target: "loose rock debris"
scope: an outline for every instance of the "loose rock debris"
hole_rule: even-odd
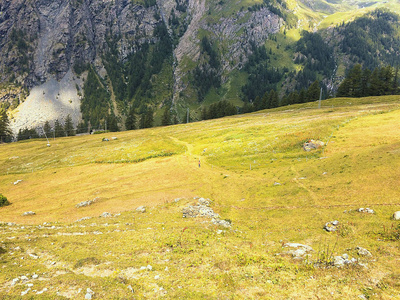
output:
[[[190,205],[187,207],[183,208],[182,212],[183,214],[183,218],[191,217],[194,218],[198,217],[211,218],[213,224],[225,227],[226,228],[230,228],[232,223],[228,220],[221,220],[219,214],[215,213],[211,207],[209,207],[212,202],[210,199],[200,198],[195,198],[193,199],[198,199],[198,204],[196,205]]]

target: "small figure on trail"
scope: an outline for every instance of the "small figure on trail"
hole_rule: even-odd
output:
[[[198,164],[198,165],[200,169],[201,165],[200,158]]]

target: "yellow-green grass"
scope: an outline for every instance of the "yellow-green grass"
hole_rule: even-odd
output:
[[[55,139],[48,148],[44,139],[0,146],[0,191],[12,202],[11,206],[0,208],[0,220],[24,225],[0,226],[0,245],[8,252],[1,255],[0,295],[18,298],[27,287],[21,282],[11,287],[11,279],[36,272],[43,280],[31,280],[36,290],[49,288],[42,299],[62,297],[83,298],[86,288],[90,287],[99,299],[117,298],[216,299],[353,299],[361,295],[375,299],[394,299],[400,296],[398,261],[400,250],[396,230],[399,223],[390,219],[393,212],[399,210],[400,146],[400,98],[396,96],[356,99],[339,98],[322,101],[322,108],[318,110],[318,103],[308,103],[209,121],[120,133]],[[221,217],[232,221],[232,229],[225,229],[212,224],[209,219],[182,218],[182,208],[196,203],[195,196],[213,199],[211,206]],[[282,245],[287,242],[298,242],[313,247],[314,251],[308,260],[293,260]],[[323,257],[344,254],[358,259],[367,266],[331,267]],[[302,150],[303,141],[318,138],[328,144],[321,149],[310,152]],[[340,223],[336,233],[328,233],[323,230],[324,223],[337,219]],[[358,245],[372,252],[373,258],[359,256],[355,250]],[[89,207],[75,208],[76,203],[97,197],[97,201]],[[354,211],[361,207],[371,207],[376,214],[364,214]],[[105,211],[122,215],[111,218],[98,218]],[[147,212],[142,214],[134,210],[141,205],[147,206]],[[24,211],[36,211],[34,216],[20,216]],[[86,216],[94,218],[81,222],[73,221]],[[153,270],[139,270],[150,264]],[[102,137],[108,137],[110,142],[102,142]],[[40,297],[29,291],[28,296]],[[29,253],[40,256],[35,260]]]

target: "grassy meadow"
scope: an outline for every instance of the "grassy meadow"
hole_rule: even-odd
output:
[[[46,147],[47,140],[36,140],[0,145],[0,192],[13,204],[0,208],[0,296],[5,299],[84,299],[88,287],[94,291],[94,299],[357,299],[398,299],[400,295],[399,244],[400,222],[390,219],[394,212],[400,210],[400,96],[387,96],[356,99],[337,98],[323,101],[320,110],[317,103],[307,103],[214,120],[134,131],[75,137],[59,138],[50,141],[51,147]],[[231,229],[215,225],[207,218],[182,218],[182,208],[198,203],[195,196],[212,199],[211,208],[224,219],[232,222]],[[287,253],[287,242],[306,244],[314,249],[309,256],[299,259]],[[332,265],[332,258],[345,254],[359,262],[339,268]],[[317,138],[325,143],[324,147],[306,153],[302,148],[303,142]],[[326,222],[339,220],[336,232],[326,232],[323,228]],[[372,257],[359,255],[356,246],[370,250]],[[75,204],[96,198],[91,206],[77,208]],[[356,210],[362,207],[374,209],[374,214],[361,213]],[[138,206],[146,206],[146,213],[135,211]],[[26,211],[35,211],[35,216],[21,216]],[[112,213],[113,217],[99,217],[104,212]]]

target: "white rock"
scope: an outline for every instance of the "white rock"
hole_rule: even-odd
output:
[[[28,288],[28,289],[22,292],[21,291],[21,296],[23,296],[27,294],[31,289],[32,288]]]
[[[112,217],[112,214],[108,212],[104,212],[100,215],[100,217],[109,218],[107,217]]]
[[[37,292],[36,294],[41,294],[49,290],[46,288],[45,288],[42,290]]]
[[[32,211],[27,211],[29,212],[25,212],[21,215],[23,216],[36,215],[36,213]]]
[[[358,246],[357,248],[356,246],[357,253],[362,256],[365,256],[372,257],[372,254],[366,249]]]
[[[25,286],[32,287],[33,287],[33,284],[31,283],[30,283]]]
[[[11,285],[13,286],[21,279],[17,278],[14,278],[12,281]]]
[[[400,211],[396,211],[393,215],[393,219],[396,220],[400,220]]]
[[[156,280],[160,279],[160,275],[157,275],[153,278]]]
[[[26,276],[21,276],[20,279],[24,281],[26,281],[30,279]]]
[[[153,269],[151,265],[149,265],[148,264],[147,269],[151,271]]]
[[[40,276],[36,274],[32,275],[33,280],[34,279],[36,279]]]
[[[139,206],[136,210],[136,211],[144,213],[146,212],[146,210],[145,206]]]

